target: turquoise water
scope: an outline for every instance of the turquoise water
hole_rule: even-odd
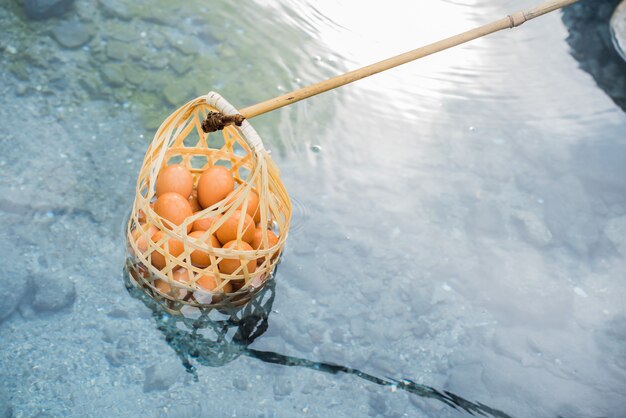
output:
[[[189,1],[183,6],[161,1],[143,4],[120,0],[75,2],[63,15],[39,21],[28,19],[20,2],[0,4],[0,120],[0,416],[174,416],[456,417],[472,413],[496,416],[621,416],[626,402],[626,187],[626,115],[603,85],[618,86],[619,64],[603,55],[593,63],[601,72],[591,73],[559,12],[537,20],[252,120],[277,162],[295,206],[293,225],[275,283],[243,317],[184,320],[164,314],[126,288],[124,273],[125,251],[122,229],[133,198],[135,181],[144,153],[159,122],[186,100],[215,89],[237,106],[244,106],[506,15],[533,2],[405,1],[365,4],[326,0],[214,2]]]

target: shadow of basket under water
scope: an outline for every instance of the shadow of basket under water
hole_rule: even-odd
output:
[[[124,279],[126,287],[130,294],[144,303],[151,311],[158,328],[164,335],[167,342],[177,354],[186,370],[197,378],[196,365],[215,367],[222,366],[234,360],[246,352],[247,347],[268,329],[268,318],[271,311],[275,295],[275,280],[269,280],[267,285],[253,294],[249,294],[246,302],[238,306],[215,308],[199,308],[184,304],[178,311],[171,309],[171,301],[153,297],[135,282],[130,269],[132,264],[127,262],[124,271]]]
[[[263,362],[283,366],[305,368],[328,374],[347,374],[380,386],[402,391],[421,398],[437,401],[455,410],[474,415],[502,418],[511,418],[508,414],[479,402],[472,401],[445,390],[441,390],[406,379],[396,379],[389,377],[379,377],[351,367],[331,363],[319,362],[273,352],[249,348],[249,346],[267,330],[275,296],[275,281],[271,280],[244,306],[227,312],[216,308],[195,308],[185,305],[180,313],[175,313],[150,296],[134,283],[127,266],[125,270],[125,284],[131,295],[140,300],[151,310],[158,329],[163,333],[166,341],[178,356],[187,372],[194,376],[194,380],[198,381],[198,366],[221,367],[243,356],[254,358]]]

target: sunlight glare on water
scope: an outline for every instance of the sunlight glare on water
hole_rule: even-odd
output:
[[[337,67],[343,71],[355,69],[405,52],[471,28],[476,25],[476,18],[471,4],[456,4],[448,2],[434,2],[426,8],[420,4],[395,0],[386,2],[365,2],[356,8],[354,4],[344,2],[322,1],[313,3],[301,2],[271,2],[271,7],[286,16],[290,24],[308,30],[325,48],[324,58],[336,63]],[[468,46],[464,46],[423,59],[419,64],[409,64],[412,68],[396,69],[376,75],[374,79],[362,81],[361,90],[375,85],[382,87],[387,95],[379,98],[379,103],[405,110],[410,114],[416,111],[411,97],[420,97],[435,105],[442,95],[451,94],[459,87],[456,83],[465,81],[466,69],[475,68],[480,62],[481,39]],[[302,77],[307,75],[305,68]],[[382,93],[378,87],[377,94]]]

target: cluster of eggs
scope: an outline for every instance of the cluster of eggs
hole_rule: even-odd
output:
[[[159,173],[156,183],[156,200],[150,204],[156,214],[164,220],[163,225],[172,230],[174,225],[179,226],[189,217],[224,200],[226,205],[235,199],[235,181],[231,172],[223,166],[213,166],[202,172],[195,188],[192,174],[187,167],[177,164],[167,166]],[[201,242],[209,247],[249,251],[272,248],[279,242],[278,236],[271,230],[260,226],[261,218],[258,195],[255,190],[250,190],[245,211],[237,209],[222,221],[223,213],[213,217],[200,217],[187,226],[188,237]],[[190,252],[190,261],[193,266],[203,269],[203,274],[195,279],[195,285],[204,290],[229,293],[235,291],[242,286],[242,282],[218,280],[212,270],[206,268],[211,266],[211,258],[208,252],[197,249]],[[132,235],[138,250],[145,254],[149,247],[146,237],[156,244],[164,239],[163,231],[146,221],[146,215],[140,211],[139,222]],[[251,275],[263,261],[263,258],[242,261],[238,258],[223,258],[217,265],[219,272],[228,275],[240,270],[246,270]],[[170,238],[159,247],[174,257],[179,257],[185,250],[184,243],[174,238]],[[182,283],[190,283],[190,276],[187,269],[179,266],[172,271],[173,280]],[[160,271],[167,266],[165,256],[157,251],[152,251],[150,259],[151,264]],[[173,293],[170,285],[166,280],[157,279],[154,284],[157,289],[163,293]],[[211,234],[207,233],[215,222],[221,223]],[[263,243],[263,228],[267,235],[267,245]],[[240,221],[243,218],[240,240],[238,236]]]

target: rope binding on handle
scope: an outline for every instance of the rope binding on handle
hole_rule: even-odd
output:
[[[233,124],[240,127],[245,119],[245,117],[239,114],[229,115],[225,115],[219,112],[212,111],[207,114],[205,119],[201,125],[202,129],[205,133],[209,133],[224,129],[227,126]]]

